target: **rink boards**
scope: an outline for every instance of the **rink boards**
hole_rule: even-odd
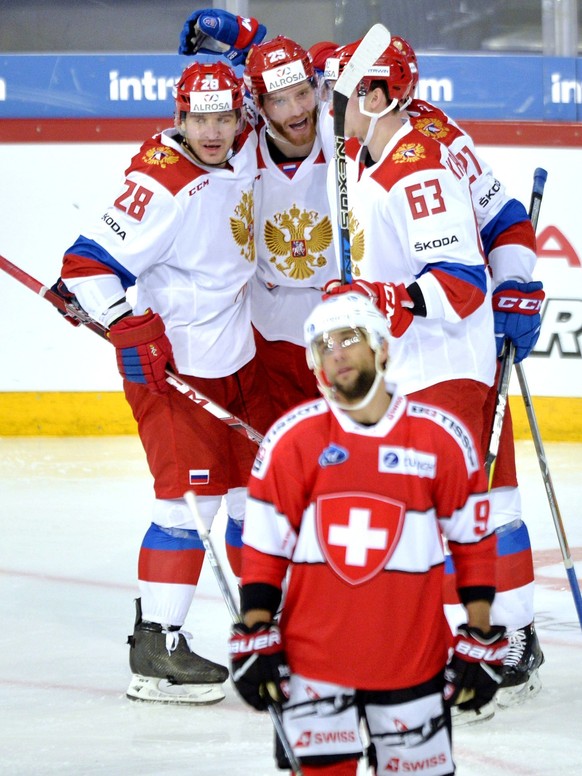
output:
[[[542,431],[547,439],[580,440],[582,427],[582,224],[579,214],[579,182],[582,178],[582,135],[581,124],[528,122],[467,122],[466,126],[476,140],[480,152],[514,195],[528,206],[534,169],[543,166],[549,173],[538,225],[538,261],[535,278],[543,281],[546,293],[540,339],[525,368]],[[58,276],[63,253],[91,219],[99,218],[117,190],[120,175],[144,138],[170,123],[159,119],[82,119],[2,120],[0,131],[0,168],[3,172],[0,193],[3,227],[0,237],[0,253],[50,287]],[[99,434],[134,433],[135,426],[121,393],[121,383],[110,346],[90,332],[77,330],[63,322],[51,307],[4,273],[0,273],[0,324],[4,333],[1,351],[3,367],[0,373],[0,434]],[[518,436],[528,436],[521,398],[512,399]],[[519,394],[517,381],[511,385],[511,394]]]

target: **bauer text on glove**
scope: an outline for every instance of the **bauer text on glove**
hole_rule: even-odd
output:
[[[159,315],[147,310],[143,315],[124,317],[110,327],[109,339],[116,348],[117,364],[121,376],[129,382],[141,384],[157,394],[165,394],[169,389],[165,373],[168,366],[174,368],[172,347],[165,333],[165,326]]]
[[[501,626],[492,626],[487,634],[478,628],[465,625],[459,626],[452,655],[445,669],[445,679],[444,700],[449,705],[458,705],[461,710],[477,710],[492,700],[502,680],[503,661],[508,651],[508,641],[505,635],[505,629]]]
[[[276,624],[272,623],[257,623],[250,628],[240,622],[233,626],[229,643],[231,674],[233,682],[237,690],[246,703],[258,710],[265,710],[273,702],[283,702],[286,697],[285,689],[289,676],[289,669],[283,648],[280,630]]]

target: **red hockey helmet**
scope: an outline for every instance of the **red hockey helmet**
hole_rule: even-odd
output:
[[[412,87],[410,97],[415,92],[419,79],[419,73],[417,57],[413,48],[408,41],[398,36],[393,36],[391,42],[391,46],[394,46],[398,50],[400,50],[406,59],[410,69],[412,80]]]
[[[177,111],[189,113],[216,113],[242,109],[244,88],[241,81],[230,67],[225,63],[219,61],[211,64],[194,63],[185,69],[176,85],[175,97]]]
[[[336,81],[347,63],[351,58],[361,41],[361,39],[337,48],[326,60],[324,74],[324,79],[331,81]]]
[[[313,63],[309,55],[299,44],[288,38],[280,35],[269,41],[252,47],[248,55],[243,75],[244,83],[251,94],[256,105],[260,108],[260,98],[265,94],[306,81],[312,81],[315,75]]]
[[[390,99],[400,103],[410,99],[418,82],[418,69],[414,52],[412,48],[404,39],[397,37],[392,37],[390,44],[367,72],[358,85],[358,95],[363,96],[368,92],[373,81],[385,81]],[[324,78],[336,81],[362,41],[359,40],[341,47],[327,60]]]

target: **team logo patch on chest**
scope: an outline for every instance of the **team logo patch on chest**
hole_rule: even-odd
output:
[[[316,524],[317,536],[324,555],[331,568],[341,579],[351,585],[362,584],[380,573],[392,555],[399,541],[405,516],[405,509],[403,503],[384,497],[362,493],[347,493],[324,496],[317,499],[316,508]]]
[[[158,146],[148,150],[142,158],[143,162],[147,164],[158,166],[164,169],[169,165],[172,165],[178,162],[180,157],[171,148],[164,146]]]
[[[322,452],[318,460],[319,465],[323,467],[340,464],[345,462],[349,459],[349,454],[347,450],[339,445],[331,444],[324,450]]]
[[[272,221],[267,219],[264,230],[264,238],[267,249],[272,255],[269,260],[284,276],[297,280],[303,280],[315,274],[316,269],[323,267],[328,263],[323,253],[330,247],[333,237],[332,226],[328,215],[319,220],[319,214],[315,211],[302,211],[294,204],[289,210],[275,215]]]
[[[402,143],[392,155],[392,160],[396,163],[414,163],[418,162],[426,157],[424,145],[418,143]]]

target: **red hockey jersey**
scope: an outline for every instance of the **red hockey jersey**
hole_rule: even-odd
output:
[[[395,396],[386,415],[372,428],[356,424],[348,415],[322,400],[301,405],[273,425],[258,453],[250,483],[243,538],[243,584],[264,583],[281,587],[288,570],[287,587],[280,623],[292,672],[361,689],[396,689],[414,686],[436,675],[445,665],[450,634],[443,610],[444,533],[454,558],[459,587],[494,586],[495,540],[489,520],[487,487],[480,455],[470,435],[458,418],[435,408]]]

